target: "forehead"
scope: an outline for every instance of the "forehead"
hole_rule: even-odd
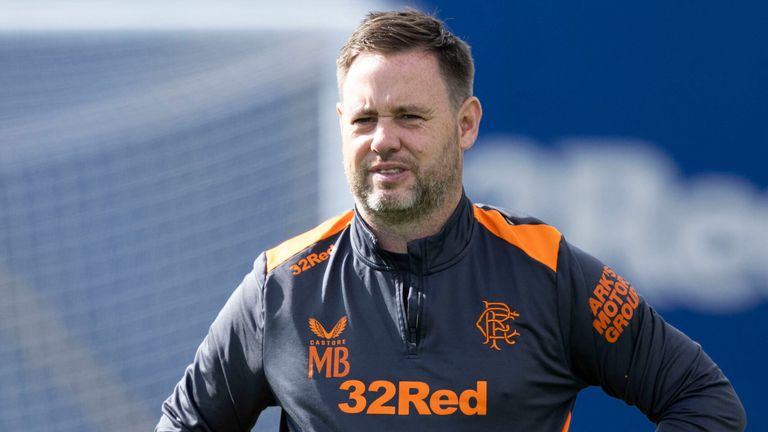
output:
[[[361,53],[352,63],[342,84],[342,97],[345,104],[349,103],[370,105],[431,103],[432,104],[448,103],[448,92],[436,58],[432,53],[418,50],[395,54]]]

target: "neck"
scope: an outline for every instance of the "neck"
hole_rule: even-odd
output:
[[[407,253],[407,245],[410,241],[430,236],[438,233],[444,226],[460,202],[462,195],[461,190],[459,193],[446,200],[445,204],[431,211],[422,214],[417,218],[397,223],[392,223],[368,210],[364,206],[358,205],[358,212],[368,225],[376,236],[380,247],[388,252],[401,253]]]

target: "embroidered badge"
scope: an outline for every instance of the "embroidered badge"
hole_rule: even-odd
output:
[[[520,316],[519,312],[510,309],[509,305],[499,302],[495,302],[483,301],[485,308],[476,323],[476,326],[485,338],[484,344],[490,344],[490,348],[497,350],[501,350],[498,344],[499,339],[505,342],[509,345],[514,345],[516,342],[515,338],[521,335],[506,322],[510,320],[515,320]]]

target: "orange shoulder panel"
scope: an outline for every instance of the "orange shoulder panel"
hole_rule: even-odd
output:
[[[350,210],[340,215],[326,221],[311,230],[290,239],[271,249],[266,251],[266,271],[268,273],[278,266],[306,248],[315,243],[325,239],[339,232],[349,225],[354,215],[354,211]]]
[[[569,430],[572,417],[572,411],[569,411],[569,412],[563,427],[562,430],[562,432],[568,432]]]
[[[557,259],[561,234],[553,227],[543,224],[511,225],[498,211],[486,210],[474,206],[474,215],[478,222],[498,237],[519,248],[529,256],[545,265],[554,271],[557,271]]]

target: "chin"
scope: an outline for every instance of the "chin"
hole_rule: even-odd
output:
[[[376,191],[367,198],[368,207],[375,211],[400,211],[410,209],[414,204],[415,200],[413,194],[391,191]]]

